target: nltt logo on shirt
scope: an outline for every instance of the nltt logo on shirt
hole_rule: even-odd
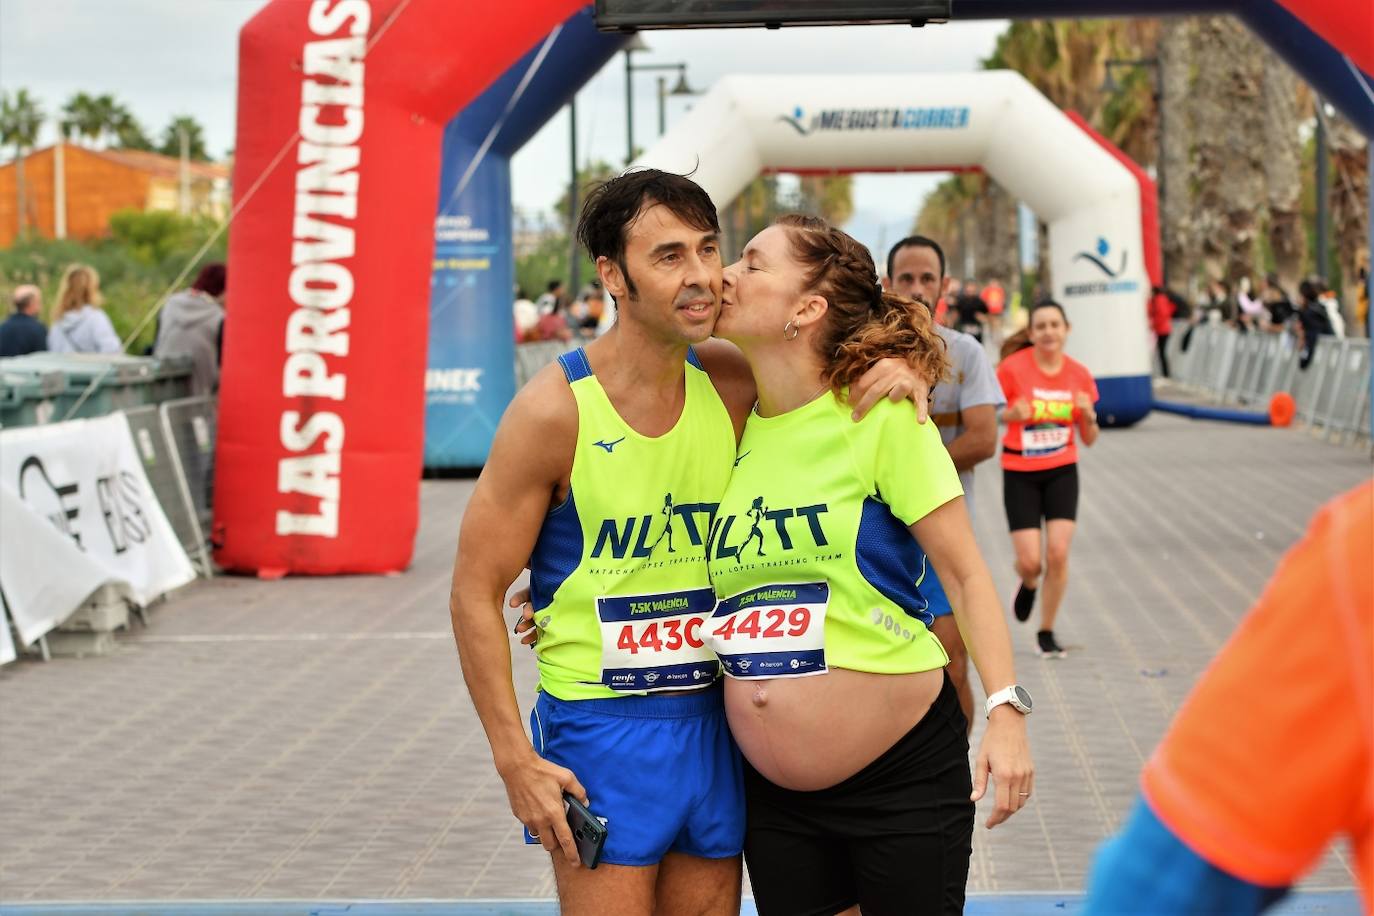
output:
[[[720,559],[735,558],[737,562],[768,556],[770,550],[785,553],[794,550],[794,538],[809,538],[810,545],[817,547],[828,546],[829,542],[824,531],[822,516],[828,512],[827,504],[815,504],[807,506],[773,509],[765,505],[763,496],[755,498],[743,516],[731,515],[717,517],[712,524],[707,547],[708,558]],[[731,534],[738,521],[738,532],[748,527],[743,539],[737,544],[731,544]],[[770,543],[770,530],[776,542]]]
[[[590,556],[599,559],[608,549],[612,557],[619,560],[628,557],[649,558],[660,544],[666,542],[667,553],[676,553],[682,541],[674,542],[675,530],[680,529],[693,547],[704,546],[704,536],[717,509],[717,503],[675,503],[671,493],[666,493],[662,507],[658,512],[624,518],[607,518],[602,520]],[[698,524],[699,516],[705,516],[705,524]]]

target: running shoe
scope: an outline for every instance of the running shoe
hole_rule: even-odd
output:
[[[1066,650],[1058,644],[1051,630],[1039,630],[1037,634],[1038,649],[1041,656],[1048,658],[1061,658],[1066,656]]]
[[[1016,618],[1020,623],[1028,620],[1032,612],[1037,589],[1028,587],[1022,584],[1015,596],[1013,605]]]

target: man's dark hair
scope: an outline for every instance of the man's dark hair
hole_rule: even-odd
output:
[[[20,313],[24,312],[38,294],[31,289],[22,293],[16,293],[12,301],[14,313]]]
[[[613,178],[592,189],[586,197],[577,228],[577,238],[594,261],[602,256],[612,260],[624,275],[629,297],[637,297],[637,290],[628,272],[624,257],[628,227],[642,211],[652,205],[662,205],[685,223],[704,232],[721,232],[715,205],[702,188],[685,176],[654,169],[637,169]]]
[[[890,249],[887,260],[887,275],[890,280],[896,280],[893,276],[895,257],[900,250],[909,247],[924,247],[932,249],[936,254],[939,262],[940,270],[940,279],[944,280],[946,267],[945,256],[940,245],[932,239],[921,235],[913,235],[899,241]]]
[[[203,292],[212,297],[218,297],[225,291],[227,279],[227,273],[225,265],[221,262],[211,262],[203,266],[192,285],[193,289]]]
[[[546,287],[546,291],[552,293],[563,285],[563,281],[559,279],[553,279],[548,281]]]

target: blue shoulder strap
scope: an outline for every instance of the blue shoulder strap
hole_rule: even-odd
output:
[[[687,356],[687,362],[696,368],[704,371],[704,368],[694,348],[689,345]]]
[[[594,375],[583,347],[576,350],[559,355],[558,360],[569,383]]]

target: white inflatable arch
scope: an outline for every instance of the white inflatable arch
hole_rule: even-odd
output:
[[[1158,245],[1153,184],[1132,163],[1076,119],[1059,110],[1019,74],[1009,71],[985,71],[967,74],[738,76],[724,78],[635,163],[690,174],[722,206],[735,198],[760,171],[841,172],[980,169],[1029,206],[1048,225],[1054,298],[1064,305],[1073,326],[1067,351],[1095,373],[1102,396],[1098,411],[1117,425],[1131,424],[1149,412],[1151,363],[1146,314],[1151,275],[1157,272]],[[874,252],[880,271],[887,252]]]

